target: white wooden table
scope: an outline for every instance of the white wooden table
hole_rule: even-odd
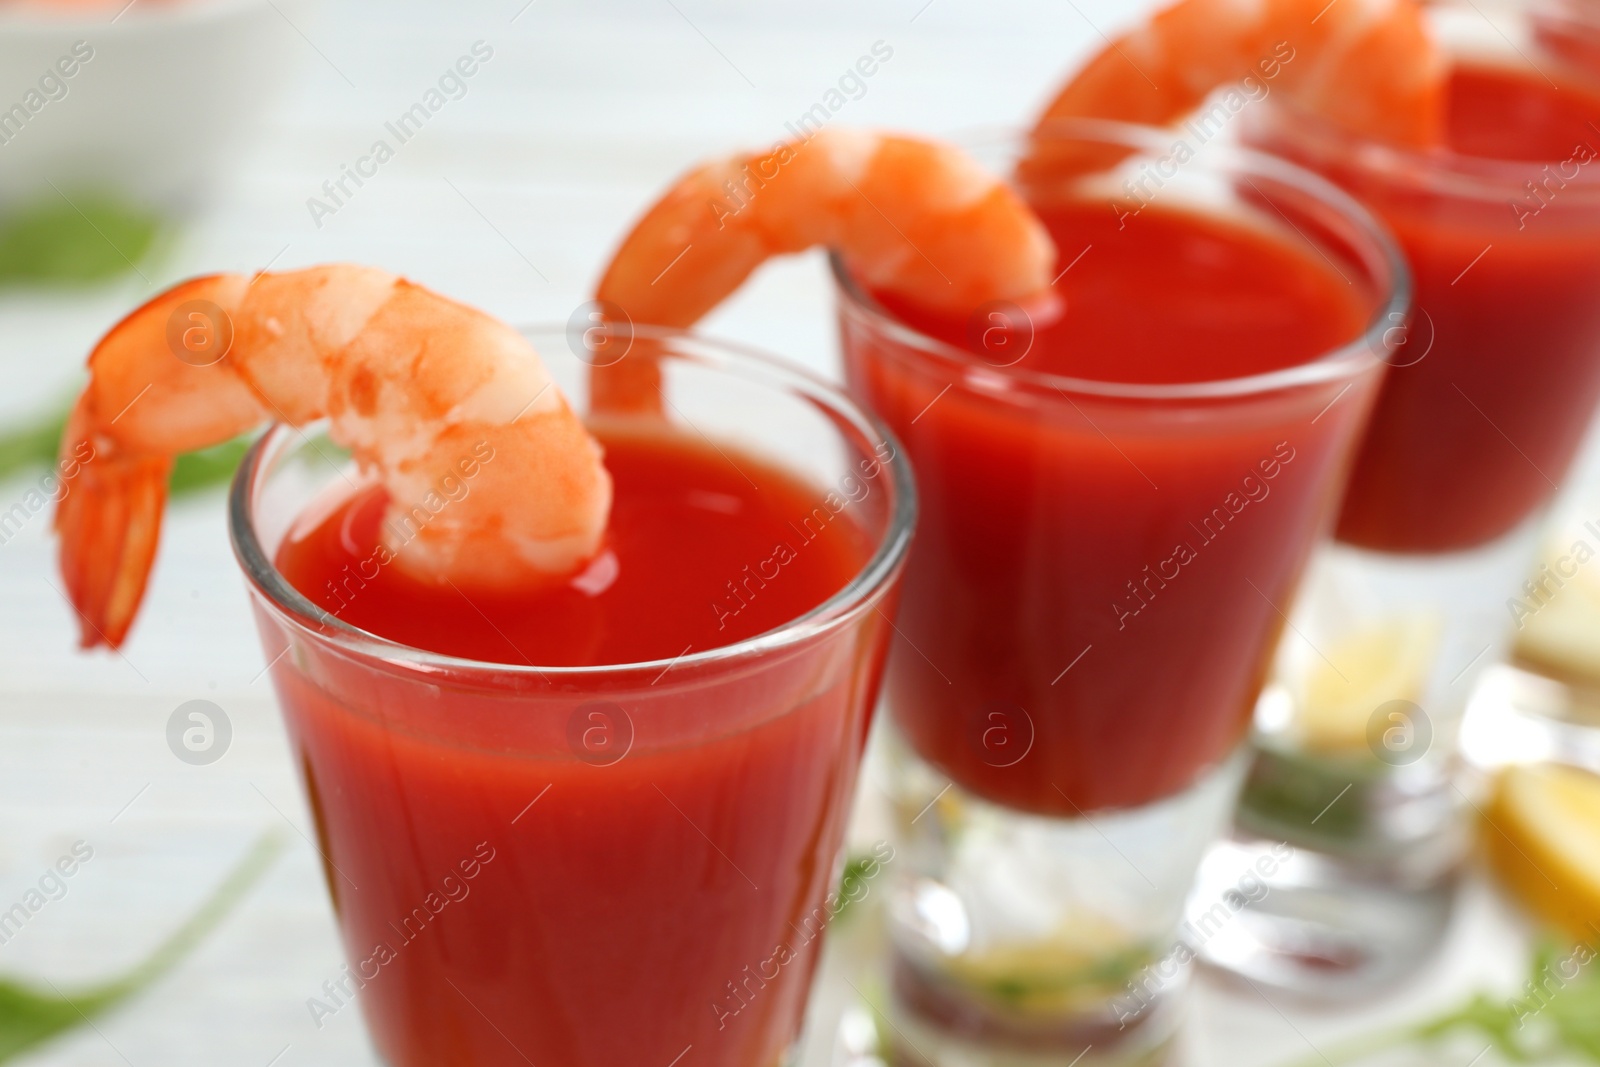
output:
[[[706,154],[773,142],[879,40],[894,54],[834,120],[936,131],[1025,121],[1071,64],[1148,4],[1098,0],[1059,5],[1042,0],[813,0],[749,5],[730,0],[472,0],[445,5],[419,0],[348,0],[280,26],[301,61],[269,122],[151,280],[157,285],[196,271],[292,266],[344,259],[380,264],[516,322],[564,320],[590,287],[614,240],[643,202],[690,162]],[[0,908],[10,907],[75,840],[89,843],[95,855],[0,953],[0,971],[65,982],[103,975],[138,957],[204,894],[263,827],[291,825],[292,849],[241,911],[191,961],[134,1005],[28,1058],[36,1065],[131,1067],[359,1065],[374,1062],[356,1012],[341,1012],[318,1030],[305,1004],[341,962],[306,817],[225,533],[219,493],[176,506],[141,620],[122,655],[77,653],[73,620],[58,591],[44,513],[0,551]],[[1269,1065],[1374,1023],[1408,1016],[1480,981],[1517,981],[1525,930],[1489,889],[1472,886],[1447,949],[1414,984],[1377,1004],[1329,1012],[1203,978],[1195,1001],[1188,1056],[1194,1064]],[[26,413],[72,389],[88,344],[150,290],[139,280],[83,296],[0,294],[0,420]],[[705,326],[836,374],[829,295],[818,255],[772,265]],[[449,104],[336,214],[316,226],[306,204],[478,39],[495,49],[462,98]],[[209,767],[186,766],[166,748],[165,721],[180,702],[208,698],[225,708],[236,732],[226,757]],[[875,786],[867,785],[860,837],[873,839]],[[824,987],[816,1004],[822,1017],[838,1006],[837,990]],[[0,484],[0,510],[28,485]]]

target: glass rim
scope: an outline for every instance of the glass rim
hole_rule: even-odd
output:
[[[1403,320],[1410,308],[1413,284],[1410,268],[1396,240],[1367,208],[1333,183],[1305,168],[1266,153],[1230,144],[1207,145],[1207,151],[1221,154],[1208,168],[1241,170],[1283,183],[1330,207],[1355,227],[1357,239],[1368,243],[1372,254],[1360,257],[1363,262],[1378,262],[1387,274],[1386,298],[1378,301],[1372,318],[1355,338],[1316,357],[1276,370],[1238,377],[1179,383],[1139,383],[1085,378],[988,364],[970,351],[932,337],[899,320],[862,289],[836,252],[828,255],[836,293],[844,312],[869,323],[881,334],[909,350],[934,358],[963,372],[984,371],[1007,383],[1051,393],[1113,399],[1182,401],[1249,396],[1351,378],[1381,362],[1385,334]],[[1050,121],[1051,134],[1139,151],[1170,151],[1172,130],[1111,120],[1075,118]],[[969,148],[983,140],[1021,143],[1030,134],[1014,127],[990,127],[956,137],[955,142]]]
[[[1274,125],[1273,133],[1287,132],[1289,141],[1305,145],[1320,155],[1331,155],[1365,175],[1371,175],[1393,187],[1463,201],[1500,204],[1527,194],[1526,184],[1542,175],[1542,169],[1564,162],[1560,160],[1515,160],[1467,155],[1437,146],[1421,148],[1387,143],[1352,131],[1287,98],[1268,102],[1267,115],[1277,112],[1281,117]],[[1563,179],[1560,198],[1590,206],[1600,198],[1600,173],[1587,173],[1581,168],[1574,177]]]
[[[744,660],[794,646],[842,624],[892,580],[904,564],[915,526],[919,498],[902,444],[876,415],[852,399],[842,387],[793,362],[746,345],[673,328],[633,324],[633,336],[692,347],[674,352],[714,367],[743,369],[747,378],[820,407],[831,417],[840,418],[870,445],[888,444],[892,458],[883,462],[894,495],[888,521],[872,553],[849,581],[816,607],[771,629],[733,643],[674,657],[624,663],[580,666],[548,666],[480,660],[425,650],[363,630],[319,608],[286,580],[262,545],[254,521],[254,499],[264,471],[300,436],[298,428],[277,421],[250,446],[231,481],[228,497],[229,536],[236,559],[255,593],[293,625],[343,649],[403,668],[468,675],[513,675],[564,680],[607,677]],[[552,338],[568,332],[565,324],[543,323],[516,327],[526,337]]]
[[[1359,168],[1405,188],[1471,200],[1492,202],[1526,193],[1526,183],[1540,173],[1533,169],[1558,164],[1561,160],[1516,160],[1468,155],[1439,146],[1418,148],[1375,140],[1337,124],[1285,94],[1276,94],[1267,106],[1268,114],[1275,110],[1288,117],[1287,128],[1294,137],[1325,151],[1339,151]],[[1491,11],[1517,12],[1532,19],[1555,20],[1591,34],[1600,33],[1600,4],[1555,0],[1501,0],[1488,5]],[[1549,81],[1549,76],[1514,44],[1515,54],[1496,57],[1469,55],[1467,65],[1511,67]],[[1563,179],[1562,197],[1587,202],[1600,198],[1600,174],[1586,174],[1581,169],[1575,177]],[[1490,19],[1477,3],[1435,2],[1435,8],[1464,7],[1478,18]],[[1600,76],[1587,78],[1590,88],[1600,87]],[[1563,64],[1570,71],[1578,66],[1570,61]]]

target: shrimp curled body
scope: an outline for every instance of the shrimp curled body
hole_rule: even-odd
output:
[[[622,243],[598,286],[596,297],[621,309],[633,320],[668,326],[688,327],[723,300],[769,257],[820,246],[835,250],[864,285],[900,294],[934,310],[964,314],[989,301],[1038,299],[1048,288],[1056,252],[1045,228],[1010,188],[953,146],[909,137],[830,127],[762,154],[736,156],[702,165],[683,177],[648,211]]]
[[[326,418],[333,441],[349,449],[363,471],[379,480],[390,498],[383,537],[396,565],[418,579],[472,588],[568,574],[598,550],[607,523],[612,487],[600,451],[523,336],[493,318],[377,269],[334,265],[276,274],[206,276],[182,283],[133,312],[101,340],[89,359],[90,379],[68,422],[61,454],[90,457],[57,507],[61,571],[81,620],[83,646],[120,645],[137,611],[156,550],[168,475],[177,454],[217,444],[272,421],[301,425]],[[231,343],[216,362],[189,360],[170,339],[191,329],[231,331]],[[456,491],[424,522],[415,521],[415,505],[440,496],[442,485]]]
[[[1441,137],[1445,103],[1446,57],[1428,31],[1421,5],[1412,0],[1178,0],[1098,52],[1059,92],[1039,119],[1033,158],[1025,162],[1023,174],[1070,173],[1105,162],[1046,140],[1049,123],[1068,118],[1100,118],[1162,126],[1174,124],[1199,108],[1213,90],[1242,82],[1260,92],[1282,90],[1303,107],[1349,129],[1392,144],[1419,146],[1435,143]]]

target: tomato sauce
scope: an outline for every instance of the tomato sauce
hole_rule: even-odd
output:
[[[683,438],[600,433],[616,491],[605,556],[568,586],[466,595],[411,579],[378,550],[385,497],[363,488],[305,515],[277,552],[278,567],[297,589],[348,623],[411,647],[491,662],[559,667],[662,660],[628,684],[608,675],[518,676],[493,684],[460,682],[447,668],[411,675],[302,640],[272,668],[305,783],[350,964],[317,998],[312,1013],[334,1011],[358,997],[382,1057],[396,1067],[550,1064],[596,1067],[774,1064],[796,1035],[821,936],[840,903],[830,894],[888,627],[872,612],[861,626],[718,668],[678,660],[772,630],[826,602],[861,573],[871,548],[861,526],[824,491],[756,458]]]
[[[1324,167],[1325,172],[1387,221],[1398,237],[1415,275],[1416,295],[1410,350],[1423,358],[1390,371],[1358,458],[1336,531],[1341,541],[1387,552],[1434,553],[1472,549],[1510,533],[1551,499],[1575,456],[1600,395],[1600,94],[1563,78],[1559,89],[1533,70],[1468,65],[1456,69],[1450,82],[1448,148],[1459,156],[1526,164],[1524,180],[1475,200],[1420,188],[1352,167]]]
[[[1329,516],[1353,423],[1365,411],[1366,384],[1337,401],[1338,382],[1225,401],[1117,399],[1008,384],[1013,369],[987,366],[965,323],[936,321],[876,293],[896,319],[975,354],[960,373],[907,352],[895,339],[845,327],[845,349],[850,383],[901,437],[917,472],[921,507],[888,679],[890,707],[901,732],[922,757],[974,794],[1013,808],[1053,815],[1143,804],[1181,790],[1239,747],[1306,553]],[[1054,286],[1066,310],[1039,330],[1015,369],[1121,382],[1184,383],[1257,374],[1302,364],[1358,339],[1374,314],[1373,299],[1288,228],[1260,217],[1215,216],[1151,204],[1129,219],[1098,201],[1065,203],[1042,211],[1067,267]]]

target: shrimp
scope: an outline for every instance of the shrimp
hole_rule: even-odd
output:
[[[754,270],[772,256],[823,246],[834,249],[865,286],[893,292],[937,312],[962,316],[991,301],[1009,301],[1023,308],[1047,309],[1055,249],[1046,229],[1012,189],[954,146],[909,137],[830,127],[760,154],[738,155],[704,164],[689,172],[649,209],[620,245],[597,287],[596,298],[633,321],[673,327],[689,327],[739,287]],[[636,398],[650,391],[612,372],[613,391]]]
[[[77,474],[56,507],[61,572],[80,619],[83,647],[120,646],[137,612],[158,543],[168,475],[177,454],[223,442],[273,420],[298,426],[327,417],[332,440],[349,449],[364,472],[380,480],[390,499],[383,544],[396,566],[421,580],[476,588],[567,575],[599,551],[608,519],[612,489],[599,446],[559,392],[529,342],[496,319],[378,269],[332,265],[276,274],[206,276],[182,283],[131,313],[100,341],[89,358],[90,379],[68,420],[61,455],[74,457]],[[431,514],[428,522],[413,521],[419,503]]]
[[[1170,126],[1196,110],[1214,90],[1236,82],[1265,87],[1275,82],[1310,110],[1349,128],[1390,143],[1420,147],[1438,141],[1443,131],[1446,63],[1443,52],[1427,31],[1420,3],[1411,0],[1179,0],[1099,52],[1055,97],[1036,124],[1033,151],[1021,170],[1025,177],[1071,174],[1106,162],[1101,154],[1078,151],[1065,144],[1050,145],[1047,133],[1050,122],[1068,118],[1099,118]]]

